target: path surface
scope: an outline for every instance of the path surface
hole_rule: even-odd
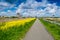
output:
[[[41,22],[37,19],[29,31],[26,35],[24,39],[25,40],[54,40],[52,36],[48,33]]]

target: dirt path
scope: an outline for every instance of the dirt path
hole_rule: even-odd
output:
[[[54,40],[52,36],[46,31],[44,27],[38,19],[37,19],[29,31],[26,35],[24,39],[22,40]]]

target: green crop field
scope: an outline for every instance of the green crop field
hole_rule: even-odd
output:
[[[36,19],[34,18],[26,18],[28,19],[18,20],[5,22],[0,23],[0,40],[22,40],[27,32],[30,28]]]

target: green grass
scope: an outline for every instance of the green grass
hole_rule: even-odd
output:
[[[34,22],[36,20],[33,20],[30,22],[25,23],[25,25],[21,25],[18,27],[16,26],[15,28],[15,26],[6,30],[0,30],[0,40],[22,40],[27,32],[30,28]],[[4,25],[4,24],[3,23],[3,25]]]
[[[45,26],[49,33],[53,36],[55,40],[60,40],[60,25],[59,25],[52,23],[45,21],[42,19],[39,20],[45,25]]]

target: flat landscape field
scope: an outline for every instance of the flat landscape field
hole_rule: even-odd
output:
[[[43,19],[54,21],[60,22],[60,18],[45,18]]]
[[[25,35],[28,31],[36,19],[34,18],[27,18],[23,19],[1,19],[0,22],[0,40],[22,40],[23,39]]]

